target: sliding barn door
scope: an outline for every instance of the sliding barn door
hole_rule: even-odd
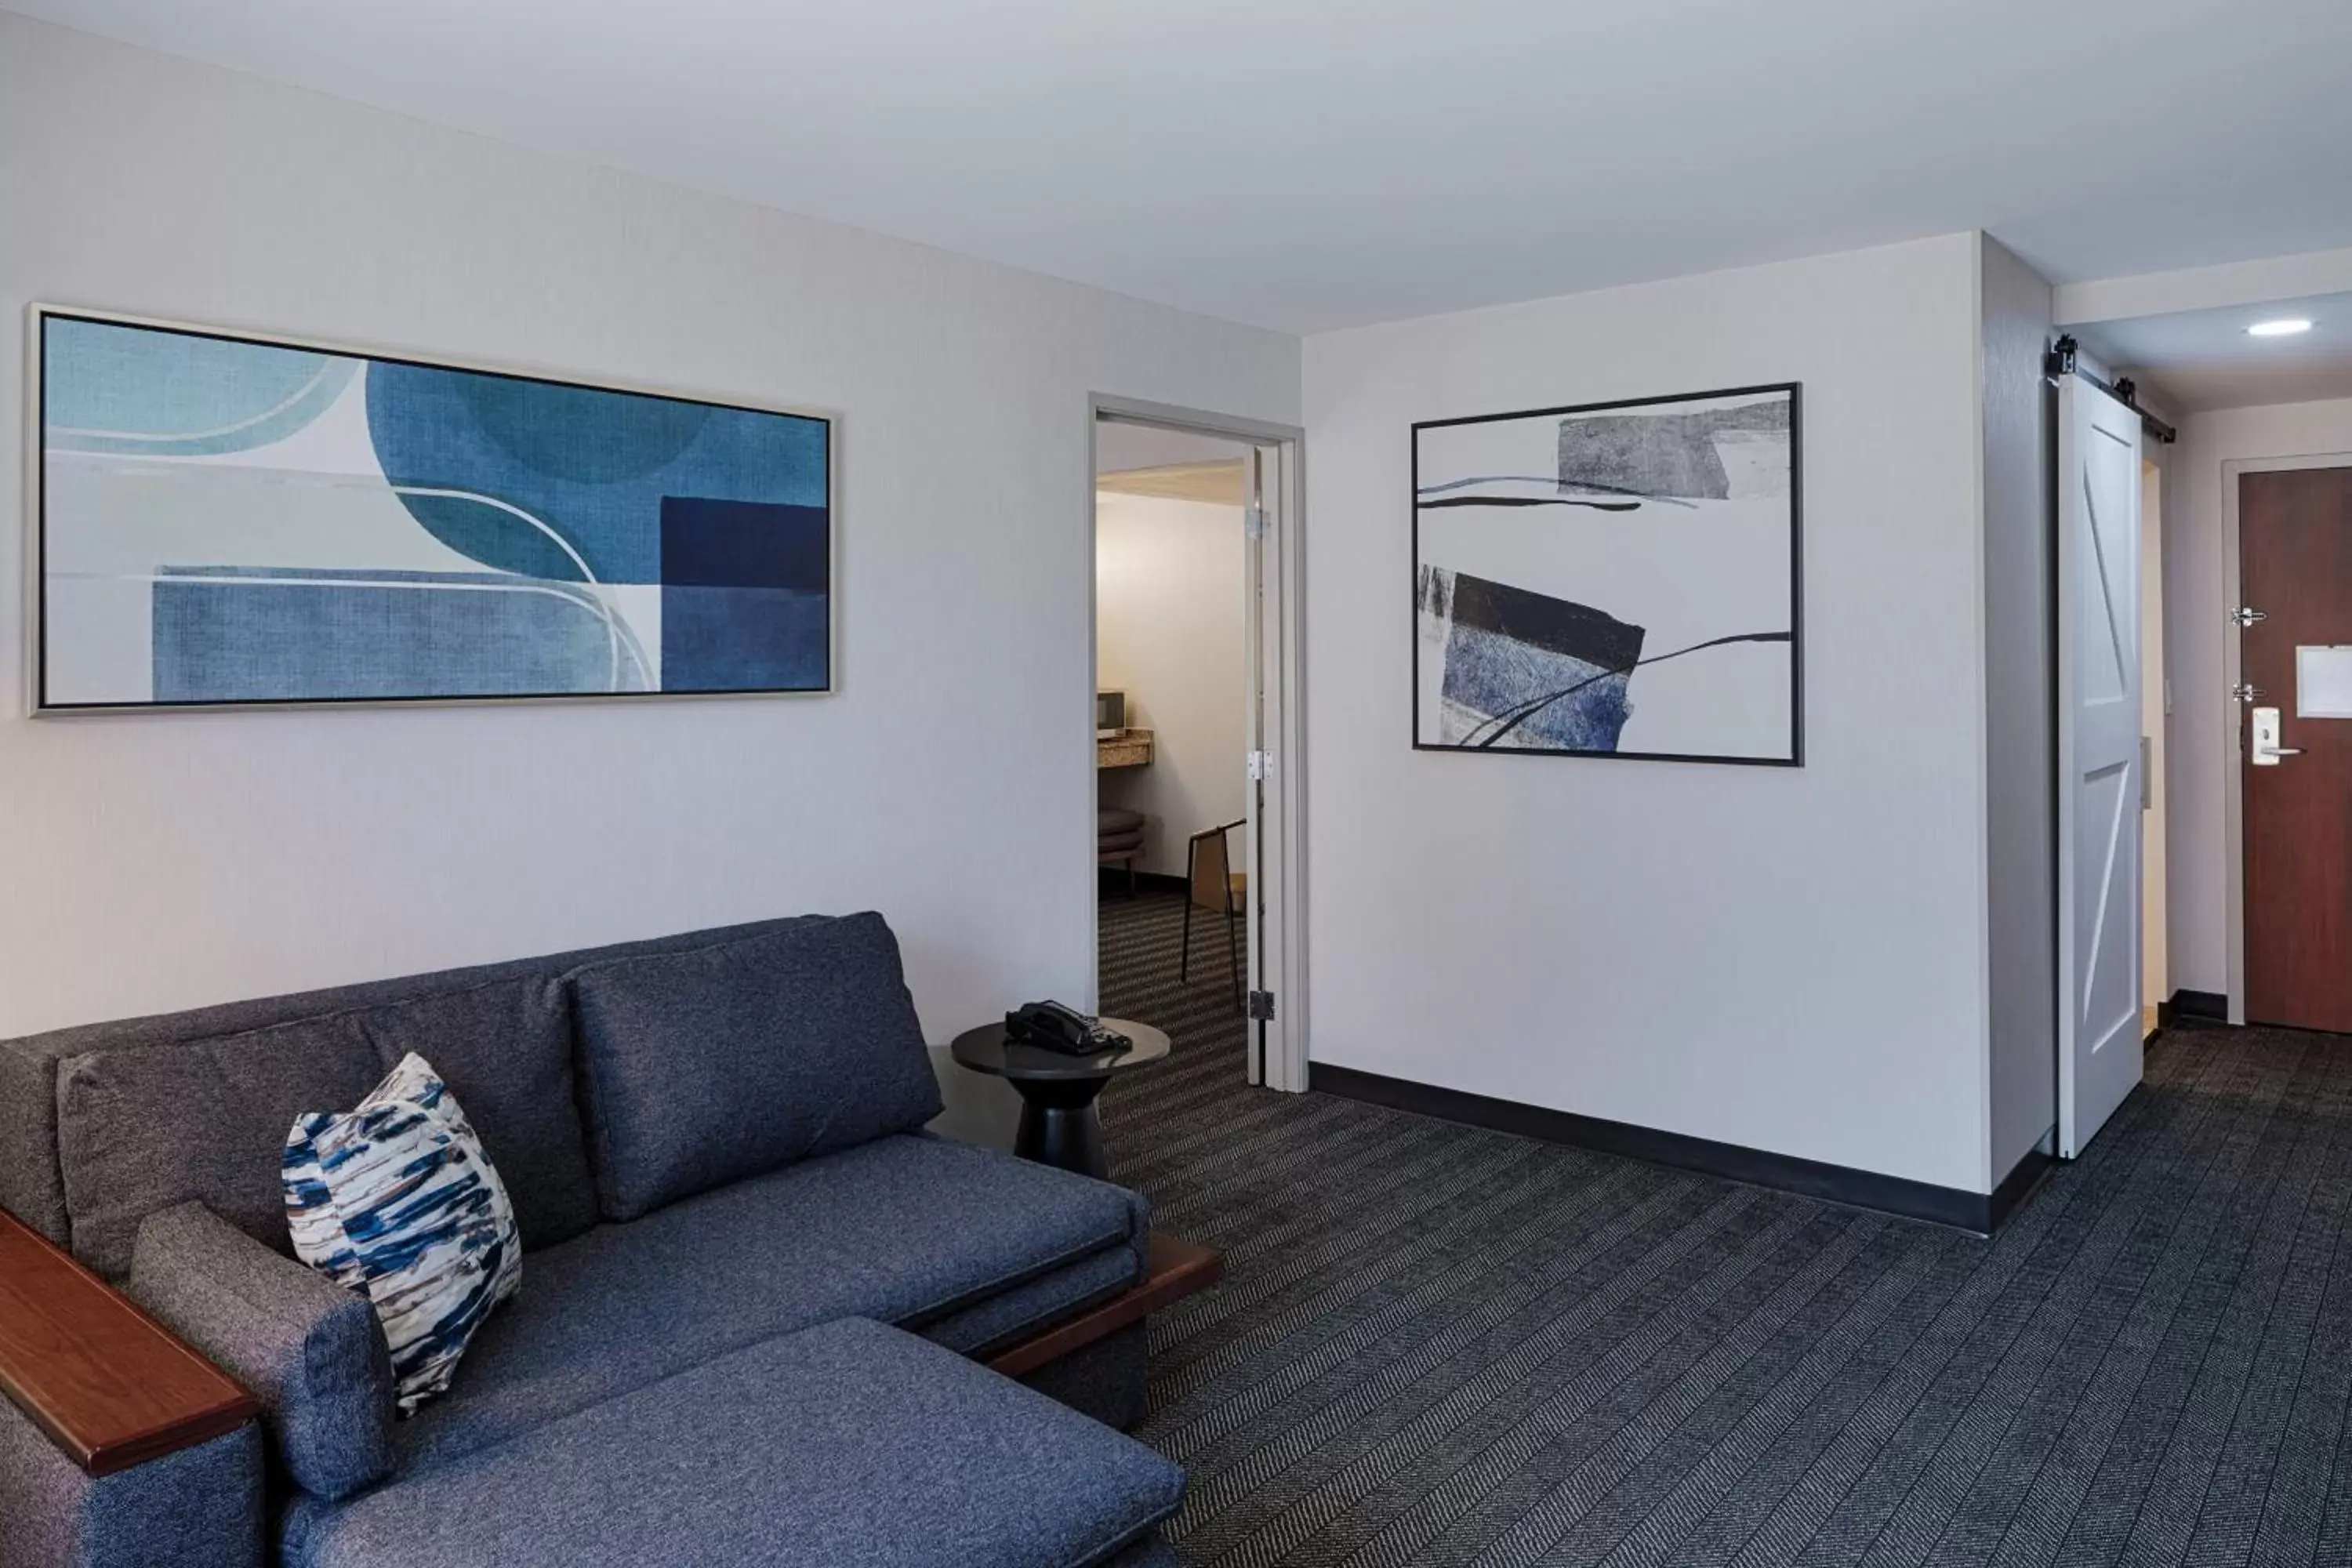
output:
[[[2074,1159],[2139,1081],[2142,1074],[2141,671],[2139,585],[2140,420],[2136,411],[2077,377],[2067,376],[2060,389],[2057,605],[2059,1047],[2059,1154]]]

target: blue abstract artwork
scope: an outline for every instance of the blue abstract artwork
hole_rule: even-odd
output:
[[[185,329],[43,311],[39,320],[39,680],[42,706],[51,709],[828,690],[833,686],[831,430],[828,420],[471,369],[316,350]]]
[[[1412,518],[1415,563],[1414,747],[1422,749],[1798,765],[1801,759],[1799,386],[1782,385],[1431,421],[1414,426]]]

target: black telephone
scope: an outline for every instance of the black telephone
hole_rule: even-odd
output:
[[[1128,1037],[1100,1026],[1097,1021],[1059,1002],[1043,1001],[1025,1004],[1005,1015],[1005,1027],[1008,1039],[1069,1055],[1090,1055],[1131,1045]]]

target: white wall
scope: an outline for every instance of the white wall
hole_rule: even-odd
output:
[[[1980,384],[1983,440],[1985,719],[1987,798],[1988,978],[1990,1018],[1990,1170],[1996,1183],[2041,1142],[2056,1120],[2056,987],[2052,648],[2053,405],[2042,363],[2051,337],[2052,288],[2003,247],[1982,241]]]
[[[1155,731],[1154,761],[1147,766],[1102,771],[1100,803],[1137,810],[1148,817],[1142,871],[1183,875],[1190,833],[1240,819],[1244,812],[1246,631],[1244,520],[1240,507],[1107,492],[1098,495],[1097,547],[1098,682],[1128,693],[1130,724]]]
[[[2237,707],[2227,696],[2223,660],[2227,637],[2223,537],[2224,464],[2231,461],[2352,453],[2352,399],[2207,412],[2187,416],[2167,473],[2166,605],[2168,656],[2175,698],[2169,734],[2168,881],[2171,980],[2176,989],[2225,994],[2228,984],[2226,783],[2234,761]]]
[[[1305,347],[1310,504],[1306,652],[1311,896],[1308,966],[1316,1060],[1979,1192],[1990,1191],[1977,239],[1954,237],[1319,336]],[[1410,752],[1409,424],[1420,419],[1787,380],[1804,383],[1805,768],[1792,770]]]
[[[25,719],[19,376],[0,379],[0,1034],[800,910],[879,907],[899,930],[929,1031],[939,1038],[1023,995],[1083,995],[1093,961],[1087,394],[1100,392],[1292,423],[1299,417],[1297,342],[507,146],[0,15],[0,363],[21,363],[26,300],[107,308],[839,412],[840,693],[823,699]]]

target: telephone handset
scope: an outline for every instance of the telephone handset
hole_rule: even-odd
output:
[[[1027,1003],[1005,1015],[1005,1031],[1010,1040],[1070,1055],[1091,1055],[1131,1045],[1129,1037],[1100,1026],[1098,1021],[1056,1001]]]

